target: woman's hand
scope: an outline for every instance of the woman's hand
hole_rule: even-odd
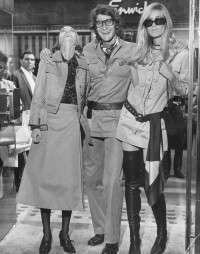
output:
[[[164,62],[160,61],[159,70],[159,72],[160,74],[171,82],[173,82],[176,78],[176,77],[173,72],[172,73],[171,67],[170,65]]]
[[[32,136],[31,134],[34,143],[39,143],[42,138],[41,136],[41,132],[39,128],[36,128],[32,130]]]
[[[51,51],[47,48],[46,48],[42,50],[40,54],[40,60],[46,63],[48,63],[52,61],[51,56]]]

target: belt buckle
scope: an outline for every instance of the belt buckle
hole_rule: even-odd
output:
[[[142,114],[138,114],[137,112],[136,116],[135,116],[137,121],[142,122],[143,115]]]

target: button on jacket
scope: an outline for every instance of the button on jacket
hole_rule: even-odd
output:
[[[93,41],[85,46],[83,52],[86,58],[87,63],[89,67],[90,77],[90,87],[88,97],[88,101],[93,101],[101,103],[111,103],[122,102],[126,99],[127,95],[127,91],[129,86],[131,82],[131,75],[130,66],[124,65],[124,61],[130,59],[133,54],[136,48],[136,44],[132,43],[119,39],[119,43],[112,53],[107,63],[105,64],[106,60],[105,55],[100,46],[100,43]],[[115,137],[117,125],[120,113],[120,110],[93,110],[91,124],[90,128],[91,132],[91,136],[102,137]]]
[[[150,114],[163,111],[163,110],[167,103],[168,98],[167,85],[167,80],[159,72],[158,68],[160,59],[159,58],[154,61],[152,60],[145,66],[138,65],[137,68],[131,68],[134,86],[133,90],[128,94],[128,100],[137,112],[143,115]],[[135,118],[124,106],[121,111],[121,114],[117,132],[117,138],[123,141],[139,147],[146,148],[148,147],[149,137],[149,122],[143,122],[145,123],[137,122]],[[171,63],[171,67],[177,78],[174,84],[176,89],[176,93],[183,96],[187,95],[189,87],[189,70],[188,66],[189,58],[188,49],[180,51]],[[165,128],[164,120],[161,118],[161,123],[163,138],[163,142],[164,150],[167,150],[167,138]],[[174,92],[169,83],[169,97],[173,96]]]
[[[52,54],[52,61],[48,63],[41,61],[39,71],[37,76],[35,90],[31,106],[31,113],[30,120],[29,124],[37,126],[47,125],[47,112],[55,114],[58,111],[64,90],[68,74],[68,63],[63,61],[60,51],[56,51],[56,52]],[[87,124],[84,122],[84,118],[82,114],[85,103],[86,95],[87,85],[89,81],[88,71],[88,67],[82,54],[77,55],[76,53],[76,58],[78,62],[78,66],[76,72],[76,77],[75,81],[76,89],[78,104],[78,114],[80,118],[81,124],[83,123],[83,128],[85,129]]]

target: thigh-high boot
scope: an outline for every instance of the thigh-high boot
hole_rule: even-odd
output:
[[[157,227],[157,236],[153,246],[151,250],[151,254],[160,254],[164,252],[166,248],[167,238],[167,226],[166,209],[166,205],[165,198],[164,194],[161,194],[157,202],[152,206],[152,210],[156,221]]]
[[[124,151],[123,165],[123,169],[125,178],[125,195],[127,211],[127,215],[129,224],[130,232],[130,243],[129,254],[140,254],[140,246],[141,242],[139,233],[140,227],[140,215],[139,215],[141,208],[141,201],[140,192],[141,192],[139,188],[140,186],[140,172],[142,168],[143,162],[143,154],[142,150],[138,150],[140,151]]]

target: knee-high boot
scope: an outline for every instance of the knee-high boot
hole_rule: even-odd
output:
[[[140,184],[140,173],[141,167],[143,163],[143,159],[142,150],[140,151],[134,151],[130,152],[128,151],[124,151],[123,168],[125,179],[125,195],[127,211],[127,215],[129,224],[130,232],[130,243],[129,254],[141,254],[140,249],[140,244],[141,242],[139,233],[140,227],[140,215],[139,215],[141,208],[141,201],[140,192],[141,192],[139,188]]]
[[[151,254],[160,254],[164,252],[166,248],[167,238],[167,226],[166,209],[166,205],[164,193],[163,195],[162,193],[158,201],[152,206],[152,210],[156,221],[157,227],[157,236],[153,246],[151,250]]]

